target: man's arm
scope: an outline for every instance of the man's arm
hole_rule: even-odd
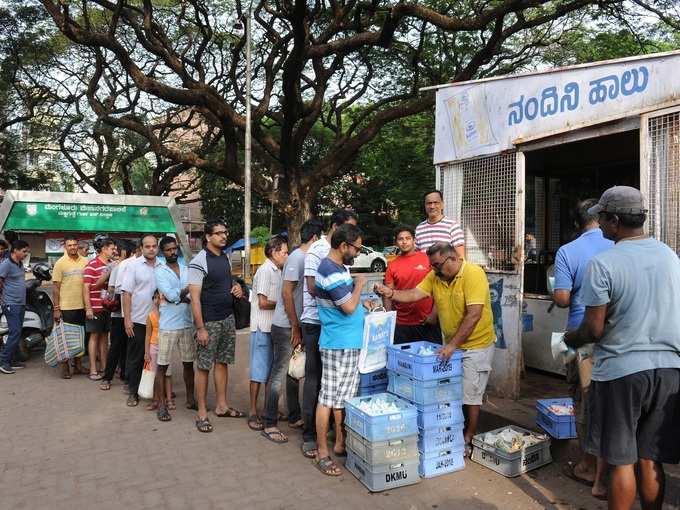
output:
[[[467,305],[463,319],[460,325],[448,343],[442,348],[438,352],[443,358],[449,358],[457,348],[459,348],[469,337],[473,332],[481,317],[484,305],[480,304],[470,304],[472,305]]]
[[[54,302],[53,311],[53,320],[58,323],[61,319],[60,300],[60,287],[61,281],[53,281],[53,304]]]
[[[183,297],[182,293],[179,289],[172,285],[168,278],[163,274],[162,270],[156,270],[155,272],[156,282],[157,288],[160,294],[163,295],[166,300],[171,303],[179,303]]]
[[[459,258],[464,258],[465,256],[465,248],[464,244],[460,244],[458,245],[453,247],[455,252]]]
[[[258,301],[258,305],[261,310],[271,310],[275,309],[276,305],[276,301],[273,301],[269,300],[267,296],[263,294],[257,294]]]
[[[393,300],[383,295],[383,305],[386,311],[390,311],[394,310]],[[390,282],[386,282],[384,285],[390,289],[394,290],[394,283]]]
[[[554,280],[553,300],[558,307],[563,308],[569,307],[571,303],[571,295],[573,284],[573,277],[570,270],[565,249],[564,247],[559,249],[555,257],[554,270]]]
[[[295,349],[301,342],[301,328],[298,319],[294,301],[294,292],[298,284],[298,281],[292,281],[284,280],[282,284],[282,290],[281,295],[285,312],[291,326],[291,344]]]
[[[134,338],[134,328],[131,316],[131,303],[132,297],[130,292],[124,291],[122,293],[122,306],[124,318],[124,325],[126,333],[129,338]]]
[[[604,329],[607,309],[607,305],[587,306],[584,318],[577,330],[568,331],[565,335],[564,340],[569,347],[576,348],[586,344],[599,342],[604,333]]]
[[[351,296],[349,300],[340,305],[341,310],[347,315],[353,314],[357,307],[357,306],[361,306],[360,300],[361,298],[361,293],[365,283],[366,283],[366,277],[360,276],[356,276],[354,283],[354,287]]]
[[[558,307],[562,308],[566,308],[570,306],[571,300],[571,291],[564,289],[557,289],[553,291],[553,300]]]
[[[381,284],[377,284],[373,287],[375,292],[396,302],[405,303],[416,302],[429,296],[429,294],[419,288],[403,290],[396,290]]]

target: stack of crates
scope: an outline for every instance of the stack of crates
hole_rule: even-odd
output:
[[[435,354],[420,355],[421,348],[436,352],[440,345],[424,341],[390,346],[388,350],[388,391],[413,403],[416,407],[419,432],[418,447],[420,456],[419,471],[421,476],[427,478],[450,473],[464,468],[464,418],[462,410],[462,353],[458,350],[449,360],[445,361]]]
[[[380,393],[385,393],[387,390],[387,369],[385,368],[376,371],[360,375],[360,383],[358,392],[358,396],[368,396]]]
[[[345,423],[347,431],[346,446],[347,451],[346,468],[372,492],[378,492],[420,482],[419,471],[417,412],[415,406],[404,400],[387,393],[378,393],[373,395],[353,398],[345,401]],[[369,404],[376,401],[382,401],[397,406],[396,412],[380,414],[369,414],[361,409],[362,404]]]

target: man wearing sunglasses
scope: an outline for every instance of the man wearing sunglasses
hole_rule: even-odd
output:
[[[463,401],[466,420],[464,435],[466,444],[466,456],[471,452],[470,443],[476,432],[481,404],[488,380],[494,351],[495,334],[490,301],[489,284],[484,270],[478,266],[465,261],[449,243],[439,242],[428,248],[427,253],[432,270],[416,288],[407,290],[395,290],[380,284],[375,285],[375,292],[395,302],[406,303],[415,302],[430,296],[434,299],[444,340],[444,346],[437,352],[442,358],[449,359],[456,349],[463,350]]]

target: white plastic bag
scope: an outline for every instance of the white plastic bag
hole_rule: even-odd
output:
[[[359,372],[363,374],[373,372],[385,368],[387,361],[387,347],[393,343],[394,335],[396,324],[396,311],[389,312],[373,312],[366,314],[364,322],[363,343],[359,359]]]
[[[150,370],[150,366],[148,362],[144,363],[144,367],[137,392],[139,397],[145,399],[153,399],[154,389],[155,372]]]
[[[303,379],[305,375],[305,371],[306,355],[299,345],[294,351],[291,356],[289,364],[288,373],[289,376],[297,380]]]

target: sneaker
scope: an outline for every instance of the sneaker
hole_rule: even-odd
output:
[[[6,364],[7,365],[0,365],[0,372],[4,374],[14,374],[15,372],[11,366]]]
[[[11,364],[11,368],[14,370],[18,370],[26,368],[25,364],[18,362],[14,362]]]

